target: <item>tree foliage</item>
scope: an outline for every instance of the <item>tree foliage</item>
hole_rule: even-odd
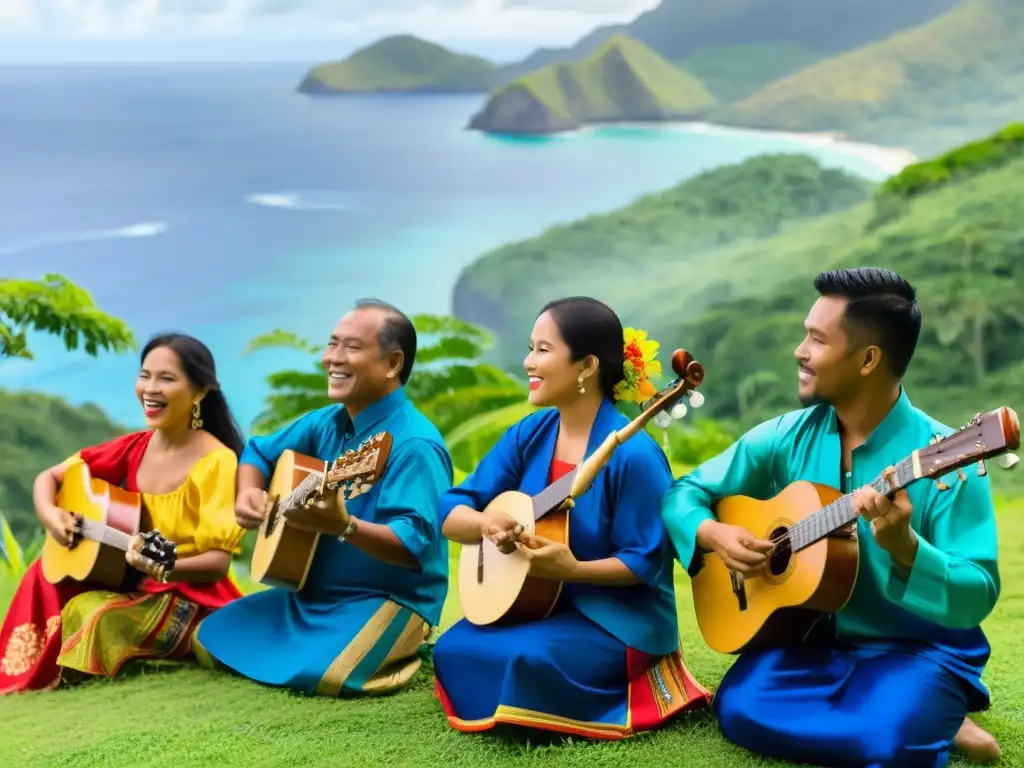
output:
[[[42,281],[14,279],[0,279],[0,356],[33,359],[27,340],[28,331],[36,331],[60,337],[68,351],[79,349],[80,344],[88,355],[97,356],[100,350],[121,352],[133,349],[135,345],[133,334],[124,322],[109,315],[96,306],[89,292],[57,274],[46,274]]]

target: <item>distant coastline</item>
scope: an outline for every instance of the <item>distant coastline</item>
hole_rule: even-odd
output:
[[[666,121],[636,122],[625,121],[610,123],[596,123],[569,131],[565,131],[561,134],[583,134],[613,127],[623,127],[656,131],[673,130],[685,133],[728,135],[787,139],[802,145],[827,148],[849,156],[861,158],[890,174],[898,173],[908,166],[920,162],[920,157],[908,149],[901,147],[890,147],[848,140],[842,132],[790,132],[729,126],[697,121]]]

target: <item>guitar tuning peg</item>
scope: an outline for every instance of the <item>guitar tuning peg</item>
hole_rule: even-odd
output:
[[[1011,469],[1020,463],[1020,459],[1017,455],[1010,453],[1005,453],[999,457],[997,461],[1001,468],[1007,470]]]
[[[987,475],[987,469],[985,465],[984,460],[979,460],[978,464],[977,473],[978,477],[982,477]]]
[[[694,391],[690,393],[689,398],[690,405],[694,408],[700,408],[704,404],[705,400],[704,396],[698,391]]]
[[[654,416],[652,420],[654,425],[662,429],[666,429],[671,424],[672,418],[668,413],[661,411]]]
[[[940,479],[935,480],[936,486],[939,491],[943,491],[948,490],[949,486],[948,486]]]
[[[962,468],[958,468],[957,470],[957,474],[958,478],[961,482],[965,482],[967,478]]]
[[[670,417],[677,420],[685,417],[688,411],[686,404],[679,402],[673,406],[670,411]]]

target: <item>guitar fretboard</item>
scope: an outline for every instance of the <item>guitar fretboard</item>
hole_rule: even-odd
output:
[[[796,552],[824,538],[834,531],[856,520],[858,516],[853,504],[854,493],[848,493],[795,524],[789,531],[792,551]],[[883,476],[878,477],[870,486],[882,495],[902,489],[917,479],[914,473],[913,457],[908,457],[895,465],[895,483],[892,487]]]
[[[128,534],[99,522],[82,519],[79,529],[82,536],[87,539],[111,546],[123,551],[128,551],[130,546],[131,538]]]
[[[578,471],[578,466],[560,478],[536,495],[532,497],[535,520],[539,520],[558,506],[562,502],[569,497]]]

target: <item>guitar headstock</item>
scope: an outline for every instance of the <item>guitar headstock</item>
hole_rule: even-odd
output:
[[[163,565],[169,573],[176,565],[176,544],[162,536],[158,531],[153,530],[140,534],[142,546],[137,550],[140,555],[159,565]]]
[[[679,348],[673,352],[671,359],[671,367],[678,377],[659,391],[655,396],[644,402],[641,406],[642,411],[654,420],[655,425],[664,428],[668,426],[672,419],[682,419],[688,411],[686,404],[681,400],[689,394],[690,407],[699,408],[704,402],[703,395],[696,390],[704,380],[705,372],[703,366],[687,351]]]
[[[393,439],[389,432],[384,431],[367,438],[358,448],[347,452],[338,458],[327,474],[326,484],[332,487],[345,486],[345,498],[349,499],[367,492],[381,477],[389,457]]]
[[[1013,409],[1003,406],[986,413],[976,415],[973,419],[953,433],[915,452],[917,464],[920,468],[919,477],[934,479],[975,462],[982,462],[986,459],[1020,448],[1020,429],[1018,417]],[[1012,467],[1017,461],[1007,461],[1005,467]],[[984,474],[983,465],[979,464],[979,474]]]

